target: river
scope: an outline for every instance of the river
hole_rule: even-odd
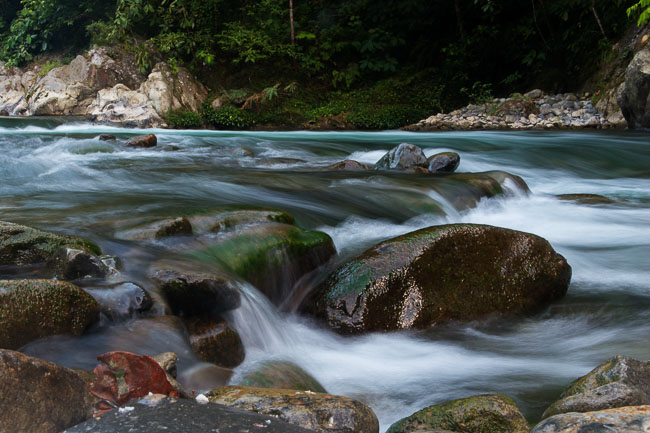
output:
[[[349,338],[336,335],[311,320],[274,307],[252,287],[246,285],[246,302],[229,316],[247,346],[246,361],[234,371],[233,383],[262,360],[288,358],[310,372],[329,392],[363,400],[377,413],[383,431],[394,421],[429,405],[473,394],[499,392],[513,397],[526,417],[533,423],[568,383],[616,353],[647,360],[650,356],[650,134],[623,132],[451,132],[445,133],[367,132],[235,132],[147,130],[158,135],[159,145],[151,149],[131,149],[96,139],[100,133],[112,133],[122,140],[144,131],[46,119],[0,119],[0,219],[83,236],[98,242],[105,252],[123,257],[126,277],[143,282],[143,265],[158,251],[114,239],[112,220],[161,217],[227,205],[265,206],[291,212],[302,227],[324,231],[332,236],[342,261],[385,239],[431,225],[459,222],[482,223],[535,233],[547,239],[574,269],[567,297],[531,317],[441,326],[422,331],[406,331]],[[328,172],[319,169],[347,158],[371,164],[400,142],[416,143],[429,155],[450,149],[461,154],[460,172],[504,170],[522,177],[533,191],[528,196],[511,184],[505,196],[477,201],[463,199],[461,190],[423,175]],[[23,351],[73,367],[92,369],[100,352],[124,349],[153,354],[171,350],[181,354],[181,375],[202,366],[190,353],[183,335],[153,330],[136,332],[128,322],[101,326],[81,338],[58,337],[29,344]],[[616,203],[589,205],[557,199],[556,194],[593,193],[616,199]],[[254,156],[240,156],[242,147],[252,150]],[[195,375],[193,384],[200,387],[200,375]]]

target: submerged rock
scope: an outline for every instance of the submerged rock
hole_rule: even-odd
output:
[[[575,412],[589,412],[625,406],[631,406],[650,405],[650,362],[640,361],[622,356],[616,356],[597,367],[589,373],[573,382],[562,394],[559,401],[552,404],[543,414],[543,418],[562,413]]]
[[[104,276],[108,270],[99,257],[101,251],[99,247],[92,242],[73,236],[59,234],[13,223],[0,221],[0,266],[9,266],[18,267],[29,266],[30,270],[40,272],[43,276],[60,278],[69,280],[82,278],[88,275],[95,277]]]
[[[100,134],[97,138],[101,141],[112,141],[116,140],[116,136],[115,136],[111,134]]]
[[[455,171],[458,166],[460,162],[460,155],[454,152],[442,152],[434,155],[428,158],[426,162],[426,166],[430,172],[434,173],[439,172],[446,172],[450,173]]]
[[[407,143],[403,143],[392,149],[377,162],[374,169],[395,170],[402,170],[412,168],[427,166],[427,159],[421,148],[415,145]]]
[[[156,222],[141,225],[125,230],[119,232],[115,235],[118,239],[133,240],[141,240],[162,239],[177,235],[193,235],[192,226],[186,218],[182,217],[178,217],[155,221]]]
[[[236,433],[260,431],[267,433],[308,433],[312,431],[279,420],[275,417],[262,415],[210,403],[202,404],[194,400],[174,399],[152,395],[144,398],[131,405],[132,409],[127,412],[112,411],[66,430],[69,433],[113,433],[118,432],[147,433],[163,431],[176,432],[205,432]]]
[[[544,420],[535,426],[531,433],[618,433],[647,433],[650,426],[650,406],[645,405],[643,406],[630,406],[599,411],[582,413],[572,412],[553,416]]]
[[[345,160],[328,166],[324,168],[324,170],[333,171],[366,171],[370,169],[368,165],[360,163],[354,160]]]
[[[529,429],[527,421],[516,406],[513,400],[506,396],[495,394],[468,397],[440,404],[426,408],[393,424],[386,433],[436,432],[463,433],[467,432],[478,433],[528,433]]]
[[[153,134],[143,135],[134,137],[125,142],[124,145],[128,147],[139,148],[149,148],[157,146],[157,137]]]
[[[180,261],[167,261],[163,260],[153,264],[150,270],[152,278],[158,285],[165,296],[174,314],[183,316],[212,315],[229,311],[239,307],[241,300],[239,290],[230,277],[213,269],[209,272],[199,265]]]
[[[561,297],[566,293],[571,275],[571,268],[563,257],[555,252],[547,241],[535,235],[486,225],[456,224],[430,227],[382,242],[339,267],[312,294],[305,309],[313,315],[326,321],[331,328],[342,333],[355,333],[412,328],[422,328],[452,320],[473,320],[491,316],[506,316],[531,312]]]
[[[189,336],[190,343],[194,352],[204,361],[212,363],[225,368],[234,368],[243,362],[245,357],[245,352],[243,344],[238,334],[225,320],[216,318],[196,317],[194,318],[186,319],[185,323]]]
[[[18,352],[0,349],[0,429],[4,432],[24,432],[57,433],[92,417],[95,400],[88,390],[86,382],[74,371],[57,365],[51,362],[28,356]]]
[[[54,280],[0,280],[0,348],[16,349],[34,340],[45,337],[62,334],[81,335],[98,317],[99,310],[97,302],[88,294],[78,287],[66,282]]]
[[[328,392],[324,388],[318,381],[296,364],[286,361],[270,361],[264,363],[258,368],[245,376],[241,382],[241,386],[264,388],[289,389],[304,391],[310,391],[322,393]]]
[[[295,224],[293,216],[286,212],[277,210],[265,209],[218,209],[208,213],[195,215],[188,217],[194,232],[198,234],[208,232],[217,233],[229,230],[233,230],[244,226],[276,223]]]
[[[562,194],[557,196],[558,199],[566,201],[572,201],[580,204],[591,205],[608,204],[612,204],[619,203],[619,201],[600,195],[594,194]]]
[[[212,390],[207,396],[210,402],[268,415],[274,415],[283,421],[321,433],[378,433],[379,425],[376,416],[371,409],[364,404],[346,397],[334,396],[328,394],[277,389],[252,388],[233,386],[228,386]]]
[[[618,93],[617,101],[630,129],[641,128],[650,128],[650,49],[643,49],[636,53],[626,70],[625,77],[625,81]]]
[[[153,300],[147,291],[142,287],[137,284],[130,282],[124,282],[105,287],[93,288],[86,288],[86,292],[90,294],[98,303],[100,311],[113,321],[122,320],[134,317],[137,313],[141,313],[149,310],[153,305]]]

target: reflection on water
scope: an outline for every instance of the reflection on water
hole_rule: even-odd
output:
[[[310,320],[275,310],[256,289],[242,283],[245,295],[240,309],[229,314],[247,348],[246,362],[235,371],[234,382],[263,359],[289,359],[301,365],[333,393],[351,396],[369,404],[379,416],[383,429],[400,417],[440,401],[479,393],[500,392],[513,396],[528,418],[534,421],[567,383],[617,353],[644,359],[650,358],[650,150],[648,135],[629,133],[512,133],[484,132],[417,134],[397,132],[377,133],[287,133],[184,131],[159,130],[159,148],[131,149],[95,138],[101,133],[112,133],[123,139],[140,131],[45,120],[28,123],[0,119],[0,219],[78,234],[97,240],[105,251],[123,257],[126,276],[159,296],[146,278],[146,267],[162,254],[160,250],[114,239],[115,226],[123,219],[142,220],[204,210],[226,205],[256,205],[282,209],[294,213],[300,225],[325,231],[334,239],[341,261],[382,240],[430,225],[463,222],[490,224],[534,233],[547,239],[573,266],[573,280],[567,298],[530,318],[447,325],[417,332],[399,332],[348,338],[335,335]],[[169,318],[142,318],[118,323],[109,322],[80,338],[58,337],[29,344],[26,352],[78,368],[93,368],[97,354],[118,349],[154,354],[170,350],[179,354],[182,381],[193,389],[225,382],[229,375],[200,363],[190,350],[181,324]],[[505,184],[505,197],[466,200],[468,188],[450,177],[394,174],[325,172],[319,169],[346,158],[374,164],[389,148],[406,141],[422,146],[427,155],[449,150],[461,153],[460,172],[480,172],[499,169],[521,176],[533,191],[528,196],[513,184]],[[556,193],[594,193],[617,199],[618,203],[588,206],[556,199]],[[242,146],[253,151],[251,156],[239,156]]]

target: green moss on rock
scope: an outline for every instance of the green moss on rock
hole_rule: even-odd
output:
[[[193,215],[188,218],[191,223],[195,233],[210,232],[215,233],[245,225],[253,225],[275,223],[280,223],[292,225],[296,223],[293,216],[283,211],[266,209],[229,209],[228,208],[214,210],[208,213]]]
[[[97,302],[89,295],[77,286],[66,282],[54,280],[0,280],[0,348],[16,349],[36,339],[59,334],[81,335],[98,317],[99,309]]]
[[[248,387],[266,388],[287,389],[325,393],[327,392],[321,384],[307,372],[297,365],[291,362],[285,361],[270,361],[264,363],[258,368],[245,376],[242,380],[241,385]]]

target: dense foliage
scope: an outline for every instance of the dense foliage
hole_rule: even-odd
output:
[[[293,2],[293,24],[290,20],[289,1],[281,0],[0,0],[0,58],[18,66],[49,50],[72,53],[92,43],[124,45],[134,52],[142,72],[147,72],[157,60],[167,60],[173,68],[182,65],[190,68],[215,90],[247,88],[250,96],[274,88],[276,100],[266,104],[253,104],[253,113],[280,111],[292,118],[291,110],[301,110],[308,119],[316,110],[327,111],[330,102],[339,103],[353,124],[368,128],[387,127],[414,117],[422,111],[430,111],[534,87],[558,91],[575,88],[606,54],[613,40],[629,25],[627,14],[638,17],[640,24],[650,16],[650,0],[532,0],[526,3],[519,0],[406,0],[399,2],[384,0],[305,0]],[[233,120],[224,113],[206,113],[217,125]],[[289,92],[293,99],[302,98],[302,105],[286,106]],[[417,87],[422,87],[427,100],[418,97]],[[282,91],[293,82],[297,92]],[[253,121],[243,117],[236,122],[242,125]],[[375,100],[367,101],[369,92]]]

